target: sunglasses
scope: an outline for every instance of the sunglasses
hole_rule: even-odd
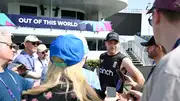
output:
[[[152,19],[153,13],[148,19],[149,24],[152,26]]]
[[[48,52],[48,50],[44,51],[41,53],[44,54]]]
[[[27,41],[33,44],[31,45],[35,45],[33,46],[37,45],[37,46],[41,43],[37,42],[33,42]]]
[[[0,42],[0,43],[7,44],[5,45],[9,46],[10,49],[14,49],[12,48],[17,49],[18,49],[18,46],[16,44],[12,43],[11,44],[4,42]]]
[[[152,14],[148,19],[149,24],[152,26],[153,14],[154,16],[155,11],[153,9]],[[156,9],[158,11],[162,11],[160,9]]]

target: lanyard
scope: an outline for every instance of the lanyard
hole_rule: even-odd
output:
[[[35,63],[34,63],[34,59],[32,59],[33,57],[30,57],[30,55],[28,54],[25,51],[22,51],[20,54],[23,54],[28,61],[32,68],[31,68],[32,70],[35,71],[35,68],[34,68],[35,66],[34,65]],[[32,62],[31,60],[33,60]],[[28,55],[28,56],[27,56]],[[30,57],[30,58],[29,57]],[[31,58],[31,59],[30,58]],[[29,67],[30,68],[30,67]]]
[[[147,77],[146,84],[152,74],[156,66],[153,66],[150,71],[150,72]]]
[[[35,71],[34,64],[34,58],[33,61],[33,65],[31,61],[33,59],[30,60],[27,56],[26,58],[31,66],[33,71]]]
[[[13,101],[17,101],[17,100],[14,95],[10,89],[1,77],[0,76],[0,80],[2,83],[6,88],[11,97],[12,97]],[[20,90],[17,83],[15,79],[12,75],[13,74],[10,74],[7,70],[8,75],[12,78],[14,82],[17,86],[19,91],[20,91]]]
[[[173,45],[173,49],[177,48],[180,43],[180,37],[176,42],[174,46]]]
[[[47,66],[46,67],[44,63],[43,65],[43,63],[38,57],[38,59],[42,65],[44,69],[45,66],[46,68]]]

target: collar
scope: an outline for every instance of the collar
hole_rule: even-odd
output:
[[[31,58],[35,56],[34,55],[30,55],[26,52],[23,50],[20,54],[31,57]]]
[[[172,49],[172,50],[176,48],[180,45],[180,38],[179,38],[174,45]]]

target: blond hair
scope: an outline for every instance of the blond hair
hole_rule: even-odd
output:
[[[39,86],[39,87],[34,88],[27,91],[23,92],[23,94],[34,95],[40,94],[40,93],[45,91],[58,85],[59,84],[63,84],[60,80],[59,82],[61,76],[65,75],[67,81],[67,79],[70,79],[72,82],[73,86],[73,90],[75,93],[77,97],[80,101],[101,101],[101,100],[97,95],[95,91],[88,85],[83,74],[82,73],[82,66],[84,62],[84,58],[82,61],[76,64],[65,68],[63,67],[59,67],[50,62],[47,74],[47,79],[44,84]],[[67,87],[66,87],[66,91],[68,91],[67,89],[69,89],[69,85],[70,85],[68,81],[66,83]],[[66,92],[65,92],[66,94],[68,93]]]

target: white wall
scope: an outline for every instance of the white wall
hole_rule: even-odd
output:
[[[35,28],[20,27],[16,27],[4,26],[0,26],[0,29],[6,29],[12,33],[14,34],[21,35],[30,35],[28,34],[39,36],[57,36],[61,34],[82,34],[87,38],[92,38],[101,39],[105,39],[106,35],[110,32],[108,31],[104,31],[96,33],[88,31],[82,31],[66,30],[54,29],[50,30],[52,29],[42,28],[37,28],[33,29]]]
[[[120,35],[119,38],[120,38],[120,42],[127,42],[133,40],[134,40],[134,36],[128,36]]]
[[[100,55],[106,51],[90,51],[88,54],[88,58],[86,59],[91,60],[98,60]]]
[[[98,21],[98,12],[94,13],[93,13],[89,15],[88,14],[88,19],[91,20]]]
[[[142,13],[142,17],[141,26],[141,35],[153,35],[153,33],[152,26],[149,25],[148,18],[151,16],[146,14],[147,11],[146,11]]]
[[[133,49],[134,53],[135,51],[136,56],[138,56],[144,64],[144,65],[151,66],[153,62],[153,60],[149,58],[147,52],[145,52],[145,47],[140,44],[141,42],[145,42],[147,41],[137,36],[135,36],[134,44],[135,42]]]
[[[45,11],[45,15],[43,15],[45,16],[41,15],[41,11],[40,10],[39,5],[32,4],[20,3],[9,3],[8,6],[8,14],[20,14],[20,5],[28,6],[32,6],[37,7],[37,16],[50,17],[50,6],[48,5],[42,5],[46,8],[47,8]],[[61,18],[61,10],[65,10],[78,11],[84,13],[86,12],[83,10],[78,9],[64,8],[58,6],[60,8],[58,14],[58,18]],[[51,13],[52,11],[51,16],[52,17],[54,17],[54,13],[56,13],[52,10],[57,7],[57,6],[52,6]]]
[[[98,12],[98,21],[101,21],[101,19],[106,19],[104,18],[103,17],[102,12]]]
[[[9,3],[8,6],[8,14],[19,14],[20,10],[19,11],[19,7],[20,9],[19,4],[15,3]]]
[[[134,36],[134,42],[139,48],[143,49],[146,48],[139,43],[143,42],[147,42],[147,41],[143,39],[138,36]]]

